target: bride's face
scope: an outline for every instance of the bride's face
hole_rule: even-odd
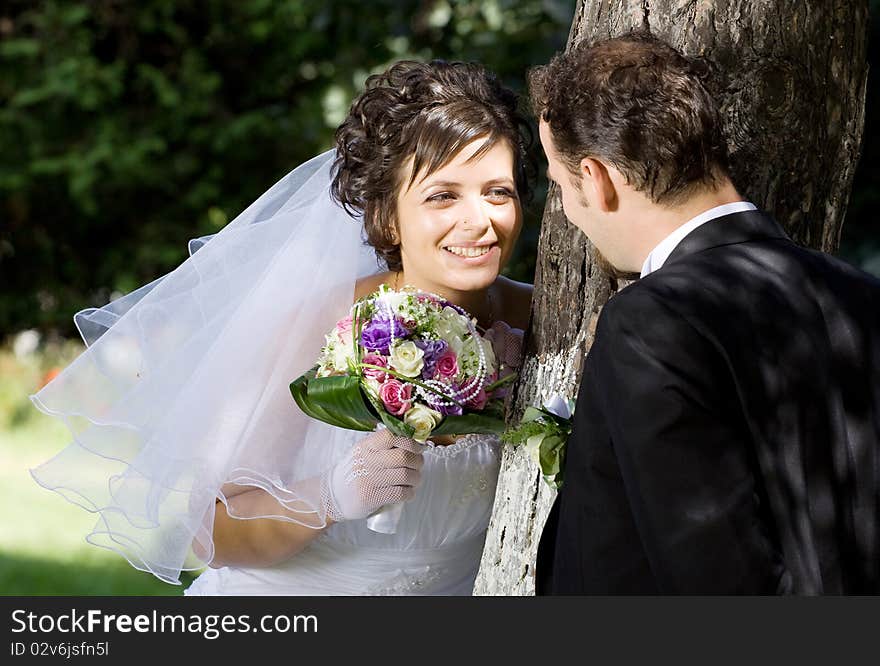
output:
[[[493,283],[510,257],[521,229],[522,213],[514,179],[514,154],[508,142],[501,140],[479,157],[473,157],[483,144],[486,138],[480,138],[468,144],[446,165],[424,178],[420,174],[409,188],[407,176],[398,195],[398,220],[403,271],[407,282],[421,288],[442,293],[482,290]]]

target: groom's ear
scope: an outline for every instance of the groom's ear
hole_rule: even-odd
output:
[[[588,198],[589,202],[603,212],[613,212],[618,206],[618,191],[608,167],[601,161],[590,157],[582,158],[580,163],[582,191],[589,191]]]

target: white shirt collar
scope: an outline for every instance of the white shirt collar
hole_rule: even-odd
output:
[[[735,213],[756,210],[756,205],[743,201],[721,205],[704,212],[677,228],[657,245],[646,258],[641,271],[641,278],[661,268],[677,245],[693,230],[711,220]]]

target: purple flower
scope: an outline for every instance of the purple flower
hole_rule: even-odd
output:
[[[377,352],[384,355],[388,355],[392,336],[392,326],[395,339],[406,338],[410,333],[396,317],[391,321],[386,317],[380,315],[373,318],[363,329],[361,333],[361,343],[363,347],[370,351]]]
[[[416,346],[424,352],[424,364],[421,375],[425,379],[429,379],[433,378],[435,373],[437,360],[446,352],[448,345],[445,340],[415,340]]]

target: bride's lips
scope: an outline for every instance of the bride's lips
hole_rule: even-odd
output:
[[[488,252],[478,256],[470,257],[456,254],[444,248],[441,251],[447,256],[454,260],[460,261],[463,265],[470,266],[480,266],[497,260],[501,250],[497,244],[492,244]],[[487,246],[476,246],[469,247],[485,247]],[[456,246],[459,247],[467,247],[469,246]]]

